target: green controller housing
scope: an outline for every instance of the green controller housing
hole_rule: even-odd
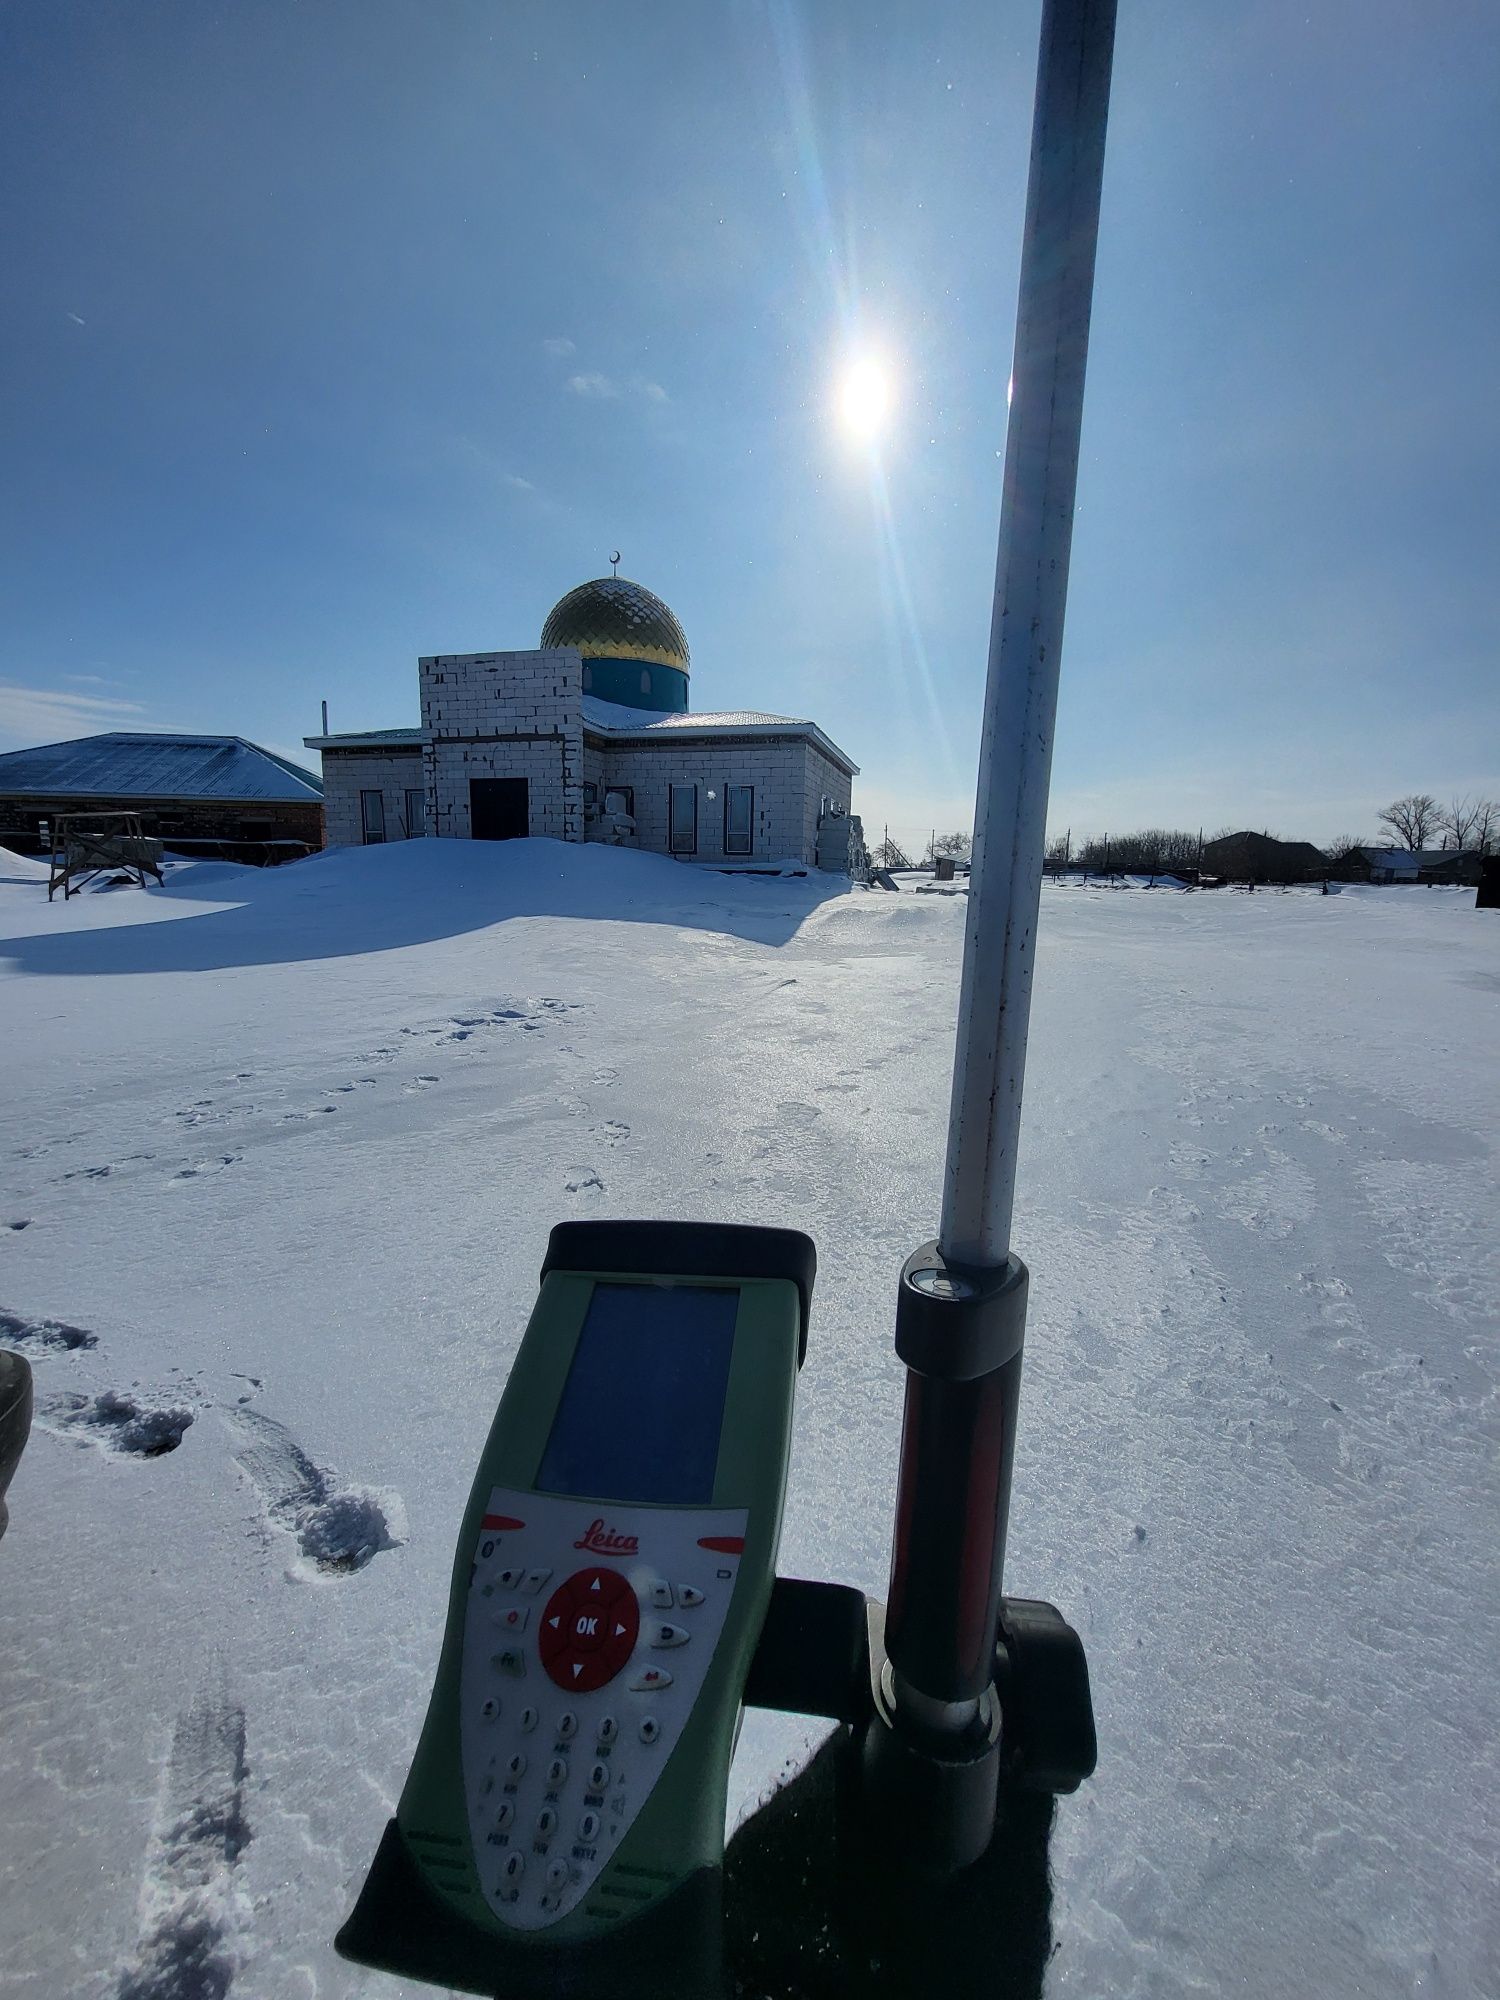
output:
[[[702,1224],[563,1224],[553,1231],[539,1295],[496,1412],[462,1519],[437,1677],[411,1770],[369,1882],[337,1942],[343,1955],[392,1971],[484,1992],[544,1990],[550,1966],[598,1964],[590,1987],[607,1994],[626,1932],[651,1928],[690,1882],[722,1866],[727,1780],[744,1688],[772,1592],[789,1456],[795,1378],[803,1355],[815,1259],[811,1242],[797,1232]],[[652,1308],[661,1300],[691,1340],[694,1312],[724,1324],[736,1293],[716,1453],[697,1440],[699,1490],[687,1504],[583,1489],[575,1454],[565,1495],[543,1473],[598,1286],[612,1309],[619,1299],[645,1330],[628,1344],[650,1384]],[[559,1571],[576,1559],[579,1577],[636,1595],[626,1606],[628,1665],[610,1668],[604,1689],[569,1699],[568,1671],[598,1680],[597,1654],[544,1655]],[[617,1767],[627,1762],[634,1780],[609,1851],[571,1845],[578,1803],[605,1804],[547,1791],[557,1832],[537,1841],[538,1757],[564,1752],[554,1770],[585,1761],[607,1705]],[[653,1543],[735,1548],[735,1554],[699,1555],[706,1592],[678,1582],[683,1627],[655,1617],[672,1599],[670,1581],[644,1582],[642,1564]],[[551,1510],[553,1546],[581,1551],[540,1571],[502,1567],[513,1543],[518,1565]],[[496,1731],[530,1729],[527,1739],[504,1737],[483,1779],[478,1702],[487,1693]],[[505,1785],[503,1751],[519,1744],[532,1752],[530,1777]],[[539,1869],[571,1866],[571,1886],[539,1904]],[[610,1526],[624,1518],[641,1555],[612,1553]],[[523,1620],[513,1644],[490,1640],[490,1627],[506,1617]],[[569,1509],[588,1524],[566,1546],[556,1540]],[[506,1833],[485,1832],[496,1806],[511,1813]],[[673,1677],[692,1684],[662,1693],[634,1691]],[[550,1740],[550,1730],[570,1723],[577,1745]],[[501,1868],[520,1871],[513,1891]]]

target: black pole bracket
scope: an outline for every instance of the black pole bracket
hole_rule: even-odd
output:
[[[1012,1255],[1003,1266],[991,1268],[970,1266],[945,1257],[935,1241],[923,1245],[906,1260],[900,1275],[894,1344],[897,1354],[912,1371],[951,1381],[967,1381],[992,1373],[1019,1354],[1023,1346],[1029,1278],[1026,1265]]]

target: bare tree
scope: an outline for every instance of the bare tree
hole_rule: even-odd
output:
[[[930,866],[938,856],[951,856],[958,862],[969,858],[972,846],[971,836],[960,831],[948,834],[934,835],[930,841],[925,859]]]
[[[1469,848],[1473,839],[1480,803],[1465,795],[1452,799],[1450,804],[1438,812],[1437,824],[1447,833],[1452,835],[1455,847],[1461,851]]]
[[[1407,850],[1416,851],[1424,848],[1441,823],[1438,801],[1429,794],[1411,794],[1398,799],[1377,813],[1377,821],[1391,830]]]
[[[1482,855],[1489,855],[1500,842],[1500,801],[1483,799],[1476,802],[1472,835],[1475,851]]]
[[[1333,865],[1342,866],[1360,855],[1365,846],[1378,844],[1351,834],[1340,834],[1322,844],[1322,850]]]
[[[1071,839],[1070,832],[1053,836],[1047,843],[1044,855],[1044,862],[1047,867],[1058,869],[1067,867],[1071,859]]]
[[[885,837],[872,851],[870,859],[874,866],[883,870],[910,870],[914,864],[898,842],[887,833]]]

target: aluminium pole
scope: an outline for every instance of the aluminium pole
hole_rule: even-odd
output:
[[[993,1824],[1000,1755],[995,1653],[1028,1277],[1009,1244],[1060,656],[1072,531],[1116,9],[1115,0],[1044,0],[942,1215],[939,1238],[906,1260],[898,1296],[896,1346],[908,1369],[893,1553],[875,1723],[865,1750],[870,1783],[910,1820],[933,1866],[959,1867],[984,1852]]]

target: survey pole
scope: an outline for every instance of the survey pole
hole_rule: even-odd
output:
[[[1049,0],[1044,10],[1012,380],[940,1242],[955,1261],[986,1267],[1002,1265],[1008,1254],[1059,671],[1072,535],[1114,30],[1115,0]]]
[[[900,1814],[927,1866],[962,1868],[983,1852],[993,1829],[1002,1756],[1002,1706],[997,1685],[1006,1527],[1026,1313],[1027,1271],[1009,1244],[1060,655],[1070,554],[1115,20],[1115,0],[1044,0],[945,1179],[939,1237],[906,1260],[898,1292],[896,1350],[908,1367],[889,1594],[865,1770],[877,1812]]]

